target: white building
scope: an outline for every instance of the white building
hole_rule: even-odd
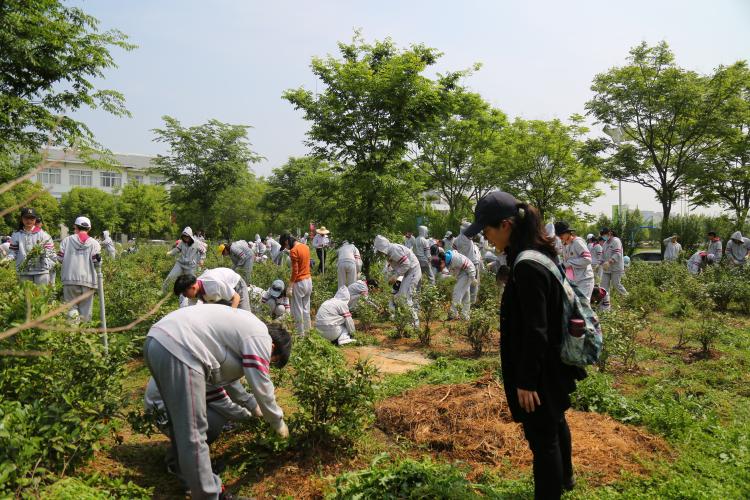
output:
[[[36,174],[36,180],[46,187],[53,196],[60,199],[62,195],[75,187],[94,187],[110,193],[116,192],[129,182],[134,180],[143,184],[164,184],[165,179],[161,176],[146,172],[152,165],[153,156],[130,154],[113,154],[119,166],[117,170],[107,170],[95,169],[89,166],[72,150],[50,149],[47,158],[50,165]]]

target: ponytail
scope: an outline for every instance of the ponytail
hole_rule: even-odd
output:
[[[535,250],[544,254],[554,260],[558,257],[555,247],[555,239],[548,236],[544,229],[539,211],[533,206],[524,202],[520,202],[516,204],[517,214],[511,218],[513,226],[511,232],[508,251],[507,251],[509,263],[513,263],[518,254],[525,250]]]

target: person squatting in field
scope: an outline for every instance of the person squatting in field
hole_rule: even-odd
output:
[[[65,301],[69,302],[87,293],[91,294],[86,298],[72,306],[68,313],[69,318],[75,321],[79,319],[86,322],[91,320],[94,292],[98,286],[98,278],[95,266],[101,264],[101,246],[95,238],[90,237],[88,233],[91,228],[91,221],[86,217],[78,217],[74,223],[74,234],[68,236],[62,240],[58,254],[58,259],[62,264],[61,279],[63,286],[63,296]]]
[[[261,299],[261,303],[265,305],[268,309],[272,319],[276,320],[280,319],[289,314],[291,310],[291,306],[289,298],[287,295],[287,288],[283,280],[279,279],[273,281],[272,285],[267,290],[262,292]]]
[[[209,386],[224,387],[244,376],[266,422],[284,439],[289,433],[282,410],[276,402],[274,385],[270,377],[270,366],[281,368],[287,364],[291,351],[291,335],[278,324],[266,325],[250,312],[215,304],[203,304],[198,306],[180,308],[168,314],[150,328],[144,346],[144,360],[155,381],[164,403],[168,417],[170,439],[177,456],[178,476],[188,485],[192,498],[217,499],[232,497],[224,491],[221,479],[212,471],[207,433],[209,428],[206,394]]]
[[[570,406],[570,394],[575,390],[576,382],[586,376],[586,370],[562,363],[560,353],[564,332],[562,326],[564,294],[558,279],[543,265],[532,260],[522,260],[516,265],[515,260],[521,252],[528,250],[539,252],[543,258],[555,262],[558,256],[554,240],[545,233],[538,211],[532,206],[518,201],[510,194],[496,190],[478,201],[475,210],[475,220],[464,232],[470,238],[482,231],[498,252],[506,252],[511,272],[502,296],[500,311],[500,342],[502,377],[509,408],[514,420],[521,423],[533,457],[533,470],[535,499],[559,499],[564,491],[572,489],[575,483],[572,466],[571,434],[564,413]]]
[[[344,286],[339,288],[334,297],[323,302],[317,311],[315,324],[316,328],[324,338],[340,346],[348,344],[356,341],[353,337],[355,331],[355,326],[349,306],[350,295],[347,287]]]

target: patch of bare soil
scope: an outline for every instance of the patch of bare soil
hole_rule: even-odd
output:
[[[381,374],[399,374],[414,370],[433,362],[420,351],[395,349],[375,346],[360,346],[362,347],[348,348],[341,351],[349,363],[361,359],[366,359],[371,361]]]
[[[532,458],[520,424],[513,423],[502,386],[490,376],[473,383],[420,387],[379,403],[376,408],[376,425],[388,434],[397,433],[432,450],[444,459],[466,461],[477,473],[489,466],[509,465],[516,467],[530,468]],[[669,446],[660,438],[652,435],[637,427],[623,424],[605,415],[570,410],[566,415],[573,439],[573,460],[576,471],[585,474],[592,485],[606,484],[619,479],[622,471],[642,476],[648,472],[645,463],[650,459],[670,454]]]

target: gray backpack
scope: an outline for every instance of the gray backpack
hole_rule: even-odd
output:
[[[591,307],[589,299],[580,291],[576,285],[568,281],[559,267],[548,257],[540,252],[533,250],[527,250],[520,253],[516,259],[514,265],[524,260],[536,262],[550,271],[557,279],[561,285],[565,296],[567,300],[563,300],[563,311],[562,324],[563,340],[560,353],[561,359],[565,364],[581,367],[594,364],[599,360],[603,345],[603,337],[599,319]],[[569,333],[569,324],[571,319],[582,319],[584,323],[584,336],[576,337]]]

